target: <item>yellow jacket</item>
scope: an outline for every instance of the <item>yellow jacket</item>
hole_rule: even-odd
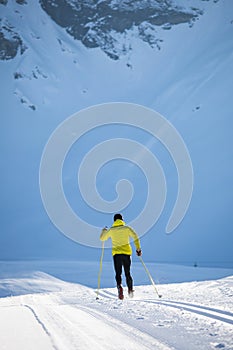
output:
[[[114,222],[112,226],[109,230],[105,229],[103,229],[101,234],[100,236],[100,240],[103,241],[108,240],[106,239],[111,238],[112,242],[112,255],[118,254],[122,254],[131,255],[132,253],[132,249],[130,243],[130,237],[133,238],[136,249],[140,249],[140,242],[138,237],[135,231],[130,227],[125,225],[124,221],[118,219]]]

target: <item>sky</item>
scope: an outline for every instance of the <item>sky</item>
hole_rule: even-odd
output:
[[[172,262],[209,265],[233,265],[232,254],[233,240],[231,222],[232,194],[231,185],[233,172],[232,121],[233,102],[231,96],[233,81],[232,3],[225,0],[204,2],[192,1],[202,8],[205,12],[191,28],[186,24],[175,26],[170,30],[158,29],[158,35],[164,40],[161,50],[153,49],[132,35],[130,38],[133,50],[118,61],[113,61],[98,49],[87,49],[79,42],[74,40],[45,14],[36,1],[26,5],[9,2],[7,6],[0,5],[4,16],[14,25],[30,47],[23,55],[18,54],[13,60],[0,62],[1,81],[0,86],[2,127],[0,132],[1,154],[1,213],[0,260],[35,259],[78,259],[97,260],[100,256],[100,249],[81,244],[79,237],[88,235],[89,227],[95,225],[97,237],[102,227],[111,226],[113,213],[93,209],[83,201],[78,184],[78,169],[86,154],[98,144],[116,138],[122,138],[140,143],[156,156],[166,179],[166,198],[162,212],[157,221],[140,239],[145,260],[149,261]],[[62,186],[67,200],[75,215],[88,224],[77,228],[77,239],[72,241],[54,225],[44,207],[39,182],[40,164],[45,147],[56,129],[65,123],[70,116],[92,106],[112,102],[134,103],[156,111],[177,130],[186,146],[191,160],[193,171],[193,189],[191,201],[183,220],[172,233],[166,235],[166,227],[177,197],[178,187],[177,165],[162,142],[143,130],[131,125],[102,125],[84,134],[69,149],[62,168]],[[116,196],[115,183],[124,177],[134,186],[134,198],[122,212],[127,224],[137,218],[144,207],[147,196],[147,177],[135,164],[124,159],[116,159],[102,166],[96,177],[96,187],[105,200],[114,200]],[[25,22],[14,17],[15,10],[29,19]],[[61,141],[54,155],[54,163],[59,157],[59,148],[64,140],[62,133]],[[77,119],[77,131],[84,126],[87,120]],[[13,79],[16,71],[23,73],[23,79]],[[62,52],[57,38],[61,38],[66,48]],[[37,21],[33,21],[30,13],[37,13]],[[111,259],[111,251],[106,249],[106,258]],[[139,223],[134,229],[141,235]],[[65,222],[65,215],[61,212],[60,219]],[[33,80],[33,73],[37,72],[38,78]],[[35,33],[40,36],[40,40],[35,40]],[[30,109],[30,105],[36,106],[35,110]],[[54,198],[54,209],[58,204]],[[131,116],[133,125],[136,120]]]

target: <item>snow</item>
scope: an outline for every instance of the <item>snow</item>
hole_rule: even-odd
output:
[[[135,285],[134,299],[117,300],[112,261],[104,261],[99,300],[95,300],[99,265],[94,261],[0,261],[0,350],[54,350],[141,349],[210,350],[218,349],[233,350],[233,269],[199,267],[205,265],[232,266],[232,190],[232,138],[233,42],[232,1],[175,0],[177,4],[188,7],[197,6],[205,12],[191,28],[186,24],[174,26],[171,30],[158,29],[158,39],[162,40],[160,50],[151,48],[148,44],[139,40],[137,30],[131,31],[123,38],[119,38],[119,47],[124,44],[130,51],[118,61],[113,61],[98,49],[88,49],[68,35],[66,31],[55,24],[41,8],[38,1],[29,1],[23,6],[9,0],[6,6],[1,5],[1,16],[11,23],[28,47],[23,55],[18,54],[13,61],[0,61],[1,83],[0,87],[2,124],[0,140],[1,144],[1,184],[2,188],[0,250],[0,259],[29,258],[74,258],[96,259],[100,251],[75,244],[59,234],[49,221],[41,202],[38,181],[39,165],[44,147],[54,129],[73,113],[90,106],[111,101],[121,101],[141,104],[162,113],[175,126],[187,145],[194,166],[195,184],[191,206],[184,220],[174,235],[167,236],[163,234],[176,191],[175,171],[157,143],[140,134],[139,130],[112,128],[101,128],[82,141],[80,148],[73,152],[65,165],[67,199],[75,206],[82,204],[76,190],[77,157],[80,161],[91,145],[119,135],[141,141],[157,154],[167,176],[169,195],[166,210],[157,225],[142,240],[142,246],[148,268],[162,297],[158,298],[141,264],[134,259],[132,268]],[[141,177],[136,189],[141,191],[125,214],[127,221],[138,213],[143,204],[144,187]],[[111,225],[111,218],[103,213],[90,213],[90,207],[78,211],[85,218],[103,225]],[[153,263],[155,257],[160,261],[186,261],[190,264],[197,262],[198,267]],[[112,181],[107,185],[104,175],[105,195],[111,196]]]
[[[61,350],[95,350],[99,349],[120,350],[145,350],[151,349],[166,350],[170,349],[183,350],[233,349],[233,269],[221,269],[180,266],[161,264],[147,264],[162,298],[158,298],[152,286],[143,283],[143,267],[137,262],[133,263],[133,275],[135,283],[135,293],[134,298],[128,298],[125,287],[125,297],[123,301],[118,300],[113,278],[113,270],[108,261],[104,261],[99,299],[96,301],[96,293],[98,266],[98,262],[68,261],[21,261],[17,262],[1,262],[0,285],[0,338],[1,350],[48,350],[52,349]]]

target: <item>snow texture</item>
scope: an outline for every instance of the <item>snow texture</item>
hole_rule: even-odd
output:
[[[40,262],[12,263],[1,262],[1,280],[1,285],[7,287],[4,293],[1,287],[0,310],[0,337],[1,349],[8,350],[48,350],[52,349],[61,350],[95,350],[99,349],[120,350],[150,350],[154,349],[163,350],[210,350],[219,349],[232,350],[233,338],[232,330],[233,324],[233,281],[232,270],[218,270],[216,274],[220,279],[213,278],[216,270],[177,266],[178,275],[181,280],[185,280],[187,272],[192,282],[156,284],[162,298],[159,299],[151,285],[136,285],[134,298],[128,298],[125,287],[125,297],[123,301],[117,299],[117,290],[109,285],[105,288],[101,288],[98,301],[96,297],[95,280],[91,277],[94,270],[98,270],[98,263],[64,262],[61,270],[62,263]],[[175,266],[152,264],[149,268],[154,277],[168,276],[176,270]],[[86,285],[92,281],[93,288],[78,284],[79,275],[85,269]],[[105,274],[111,279],[112,271],[108,266],[104,265]],[[138,267],[139,273],[134,274],[135,281],[140,282],[140,275],[142,268]],[[65,281],[68,272],[70,278],[76,279],[75,283]],[[37,266],[41,271],[28,272]],[[59,270],[60,279],[54,277]],[[50,268],[51,274],[42,271]],[[207,280],[209,276],[214,279]],[[197,276],[201,281],[196,281]],[[9,295],[4,294],[7,290]]]

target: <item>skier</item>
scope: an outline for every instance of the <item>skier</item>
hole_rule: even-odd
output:
[[[140,246],[140,242],[138,237],[135,231],[130,227],[125,225],[121,214],[114,214],[114,223],[110,229],[104,228],[103,229],[100,236],[100,240],[103,241],[108,240],[106,239],[111,238],[112,242],[112,251],[115,273],[116,273],[115,277],[117,285],[118,291],[118,295],[119,299],[124,299],[122,284],[122,265],[124,268],[126,282],[128,289],[128,293],[130,297],[133,297],[133,280],[130,272],[132,249],[130,243],[130,237],[133,238],[136,249],[136,253],[139,257],[142,254]]]

